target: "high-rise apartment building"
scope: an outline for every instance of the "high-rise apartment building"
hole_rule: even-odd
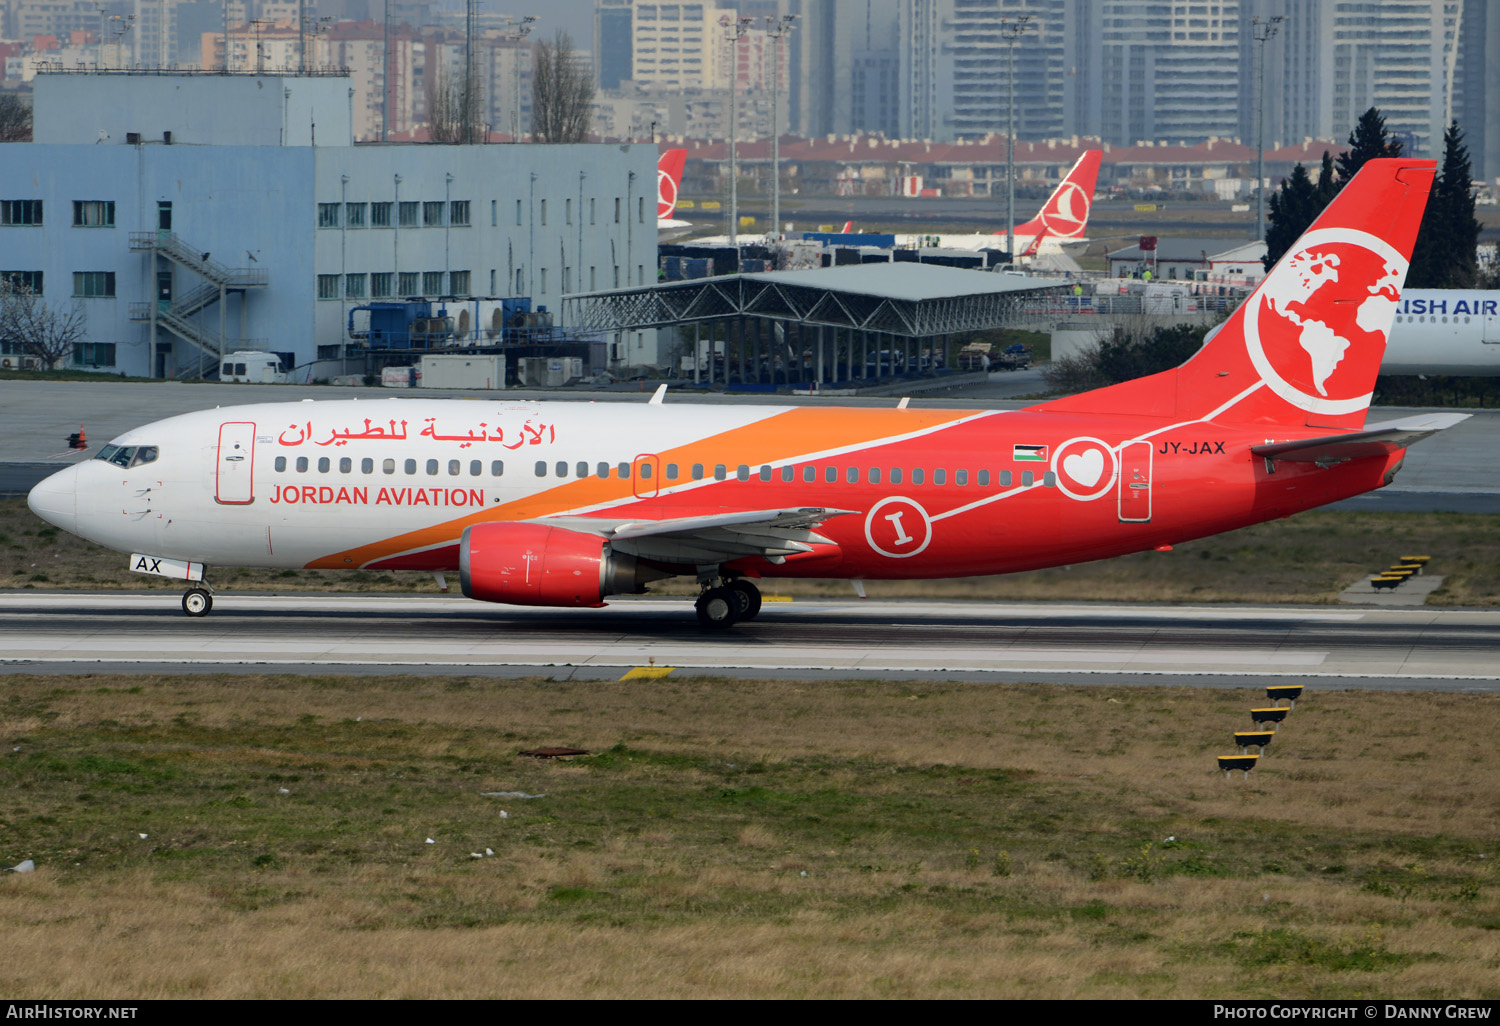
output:
[[[1491,176],[1500,172],[1491,141],[1495,106],[1489,100],[1500,86],[1500,12],[1490,0],[1244,0],[1247,17],[1283,17],[1278,36],[1266,45],[1267,139],[1346,138],[1361,113],[1373,106],[1380,109],[1388,127],[1420,155],[1440,156],[1443,130],[1450,119],[1458,119],[1465,130],[1477,170],[1483,166]],[[1253,64],[1246,64],[1246,81],[1253,83]]]
[[[1068,91],[1072,131],[1124,146],[1139,141],[1201,142],[1210,138],[1239,135],[1243,86],[1241,52],[1241,2],[1229,0],[1074,0],[1065,16],[1070,23],[1066,48],[1069,75],[1077,79]]]

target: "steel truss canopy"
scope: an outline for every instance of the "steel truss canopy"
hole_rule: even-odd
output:
[[[954,268],[938,265],[902,262],[865,264],[819,269],[720,276],[567,297],[569,325],[579,330],[608,332],[636,330],[735,317],[749,317],[796,322],[810,326],[842,328],[923,337],[1006,327],[1021,320],[1027,302],[1070,287],[1062,280]]]

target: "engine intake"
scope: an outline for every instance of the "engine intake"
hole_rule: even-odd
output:
[[[522,605],[588,607],[602,606],[605,595],[639,592],[647,582],[671,575],[641,566],[634,557],[612,552],[607,542],[598,536],[543,525],[524,523],[486,523],[469,526],[463,533],[460,548],[460,576],[463,595],[476,600]]]

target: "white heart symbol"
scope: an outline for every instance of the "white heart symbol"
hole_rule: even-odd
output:
[[[1086,488],[1091,488],[1100,480],[1104,469],[1104,461],[1102,453],[1097,449],[1091,449],[1083,453],[1066,456],[1063,461],[1064,472],[1074,481]]]

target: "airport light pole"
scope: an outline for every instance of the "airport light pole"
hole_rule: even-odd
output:
[[[1001,18],[1001,33],[1007,44],[1008,68],[1008,101],[1007,110],[1008,118],[1007,141],[1007,211],[1006,218],[1007,254],[1009,262],[1014,266],[1014,226],[1015,222],[1014,203],[1014,155],[1015,135],[1014,112],[1014,45],[1024,32],[1031,19],[1031,15],[1022,15],[1014,19]]]
[[[771,110],[772,136],[772,233],[779,235],[781,231],[780,203],[779,125],[778,112],[782,39],[790,33],[797,15],[787,14],[778,19],[767,16],[768,34],[773,41],[773,82]]]
[[[737,248],[738,214],[737,180],[738,176],[737,155],[737,102],[738,80],[738,54],[740,41],[744,38],[753,19],[747,16],[737,18],[727,23],[728,37],[731,42],[730,75],[730,124],[729,141],[730,175],[729,245]]]
[[[537,20],[536,16],[526,15],[519,24],[514,25],[514,34],[510,37],[514,43],[513,61],[514,85],[512,120],[512,143],[520,143],[519,111],[520,107],[520,65],[522,44]]]
[[[1265,234],[1264,110],[1265,106],[1264,79],[1265,44],[1276,35],[1284,17],[1279,15],[1263,20],[1258,16],[1252,19],[1252,37],[1258,45],[1257,68],[1257,240],[1265,240]]]

